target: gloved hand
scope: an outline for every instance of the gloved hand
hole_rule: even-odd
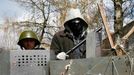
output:
[[[56,57],[61,60],[65,60],[68,55],[64,52],[59,52],[61,53],[58,53]]]

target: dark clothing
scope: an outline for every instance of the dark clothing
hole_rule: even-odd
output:
[[[64,30],[62,31],[60,31],[53,36],[55,37],[53,37],[50,49],[55,51],[55,53],[56,55],[61,52],[66,52],[72,48],[76,45],[86,37],[86,35],[83,36],[77,40],[74,39],[74,38],[68,31]],[[69,54],[69,58],[73,59],[76,58],[85,58],[86,56],[86,44],[85,43],[83,44],[74,51],[73,52]]]
[[[52,40],[50,49],[54,51],[55,51],[55,53],[56,55],[61,52],[65,52],[65,53],[81,42],[83,40],[86,38],[86,32],[88,25],[82,16],[79,9],[77,9],[71,8],[71,9],[67,11],[66,18],[64,24],[64,26],[65,30],[61,31],[60,31],[54,35],[53,39]],[[77,48],[72,52],[69,54],[68,54],[70,59],[85,58],[86,56],[86,43],[83,44]]]

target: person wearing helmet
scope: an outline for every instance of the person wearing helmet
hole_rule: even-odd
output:
[[[36,49],[36,47],[40,45],[40,41],[38,39],[36,35],[33,31],[23,31],[20,35],[19,39],[18,44],[21,48],[22,49],[28,50],[35,49]]]
[[[64,30],[60,31],[56,33],[55,34],[53,37],[50,48],[50,50],[53,50],[57,56],[58,59],[66,59],[66,52],[71,49],[79,43],[86,38],[88,25],[82,16],[79,9],[71,8],[67,13],[67,14],[64,24]],[[86,43],[84,42],[85,43],[80,46],[75,50],[68,55],[68,59],[72,59],[85,58],[86,56]]]

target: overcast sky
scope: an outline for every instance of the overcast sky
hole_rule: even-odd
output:
[[[4,18],[9,17],[7,18],[12,18],[17,17],[15,18],[21,17],[24,13],[25,12],[23,8],[18,5],[17,3],[13,2],[13,0],[0,0],[0,24],[3,22]]]

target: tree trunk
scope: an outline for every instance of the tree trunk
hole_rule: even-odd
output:
[[[115,35],[115,42],[116,44],[119,39],[120,38],[124,35],[123,34],[121,30],[123,27],[123,17],[122,6],[122,2],[123,4],[122,0],[114,0],[114,8],[115,12],[114,21],[114,30],[116,34]]]

